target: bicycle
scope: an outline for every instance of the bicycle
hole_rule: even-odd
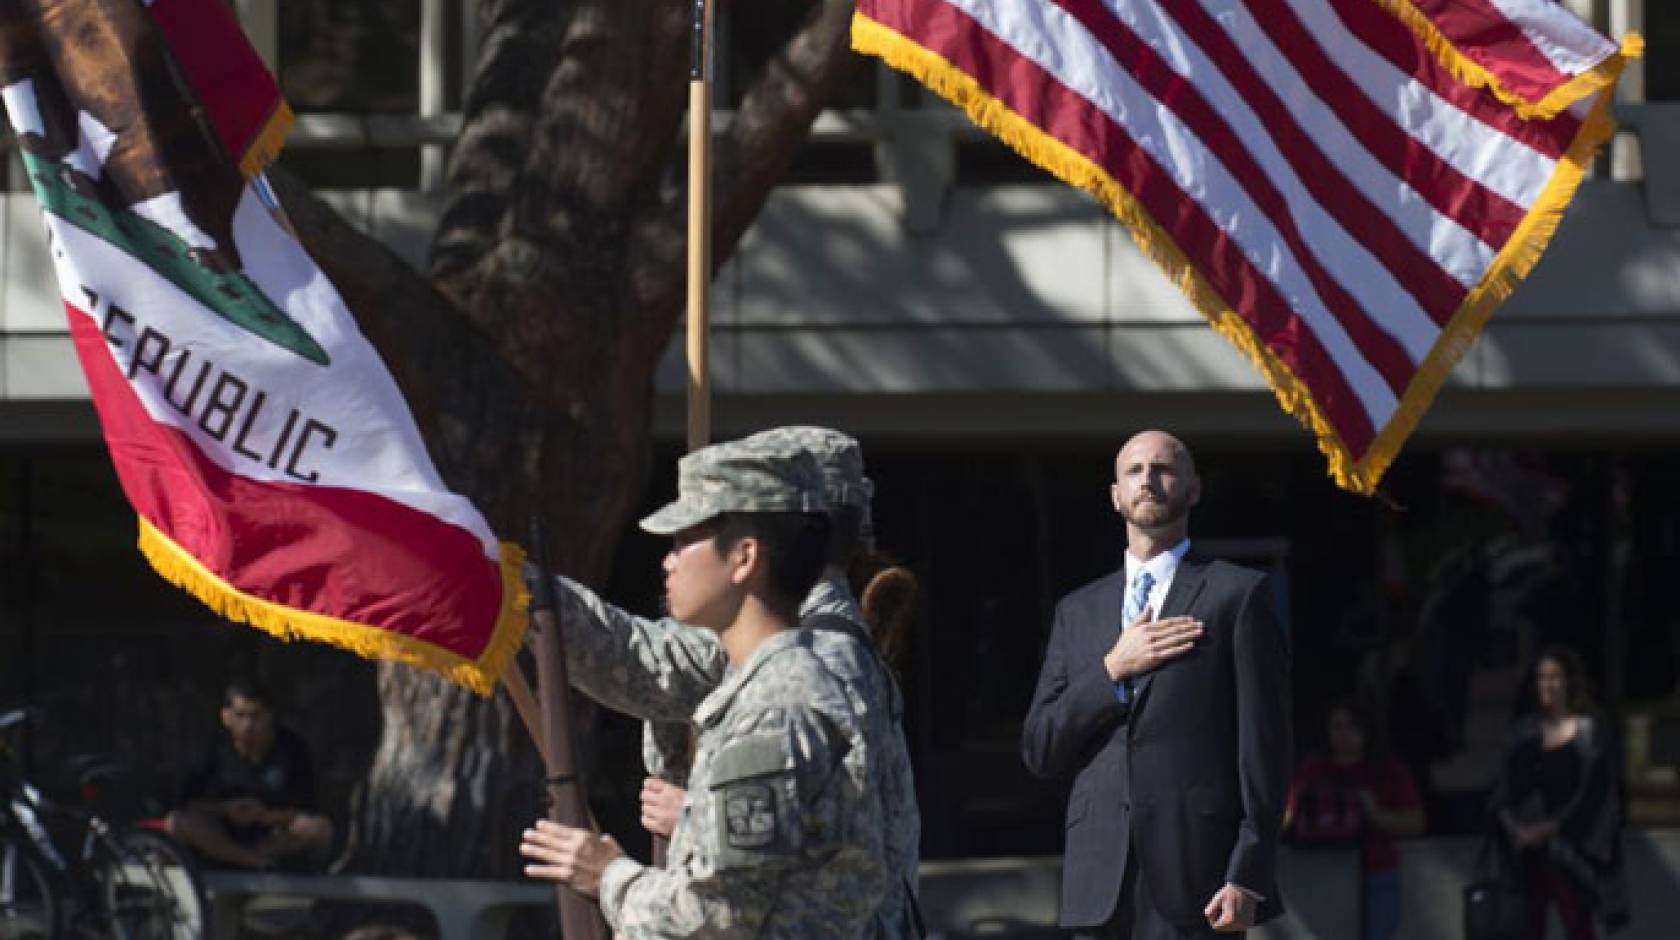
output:
[[[73,807],[50,798],[23,776],[9,739],[31,718],[28,709],[0,713],[0,940],[58,940],[64,938],[110,937],[119,940],[200,940],[209,936],[206,896],[196,863],[165,831],[161,818],[114,824],[92,810],[102,785],[121,782],[118,766],[108,759],[83,759],[74,770],[84,806]]]

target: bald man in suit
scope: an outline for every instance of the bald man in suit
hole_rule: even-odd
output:
[[[1118,454],[1110,500],[1127,525],[1125,567],[1069,594],[1058,605],[1052,634],[1023,735],[1023,757],[1031,772],[1044,778],[1074,776],[1067,819],[1060,923],[1082,937],[1122,940],[1174,940],[1239,934],[1283,911],[1273,871],[1291,760],[1288,655],[1271,590],[1262,574],[1199,555],[1188,540],[1188,516],[1202,489],[1188,448],[1169,434],[1148,430],[1130,439]]]

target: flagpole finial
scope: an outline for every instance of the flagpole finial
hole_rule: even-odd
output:
[[[709,80],[710,76],[710,26],[711,0],[691,0],[691,57],[690,80],[695,82]]]

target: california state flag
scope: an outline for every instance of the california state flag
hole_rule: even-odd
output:
[[[224,615],[283,637],[325,641],[368,655],[427,666],[476,691],[488,693],[519,644],[525,616],[519,550],[499,542],[479,512],[441,482],[397,387],[333,287],[271,210],[258,170],[276,152],[291,118],[271,79],[221,0],[0,0],[0,84],[28,175],[39,200],[71,331],[123,489],[139,515],[140,549],[159,572]]]

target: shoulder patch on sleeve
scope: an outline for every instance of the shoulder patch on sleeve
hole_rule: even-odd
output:
[[[726,844],[732,849],[765,849],[776,844],[778,831],[777,788],[769,783],[753,782],[737,782],[725,788],[720,795],[723,810]]]

